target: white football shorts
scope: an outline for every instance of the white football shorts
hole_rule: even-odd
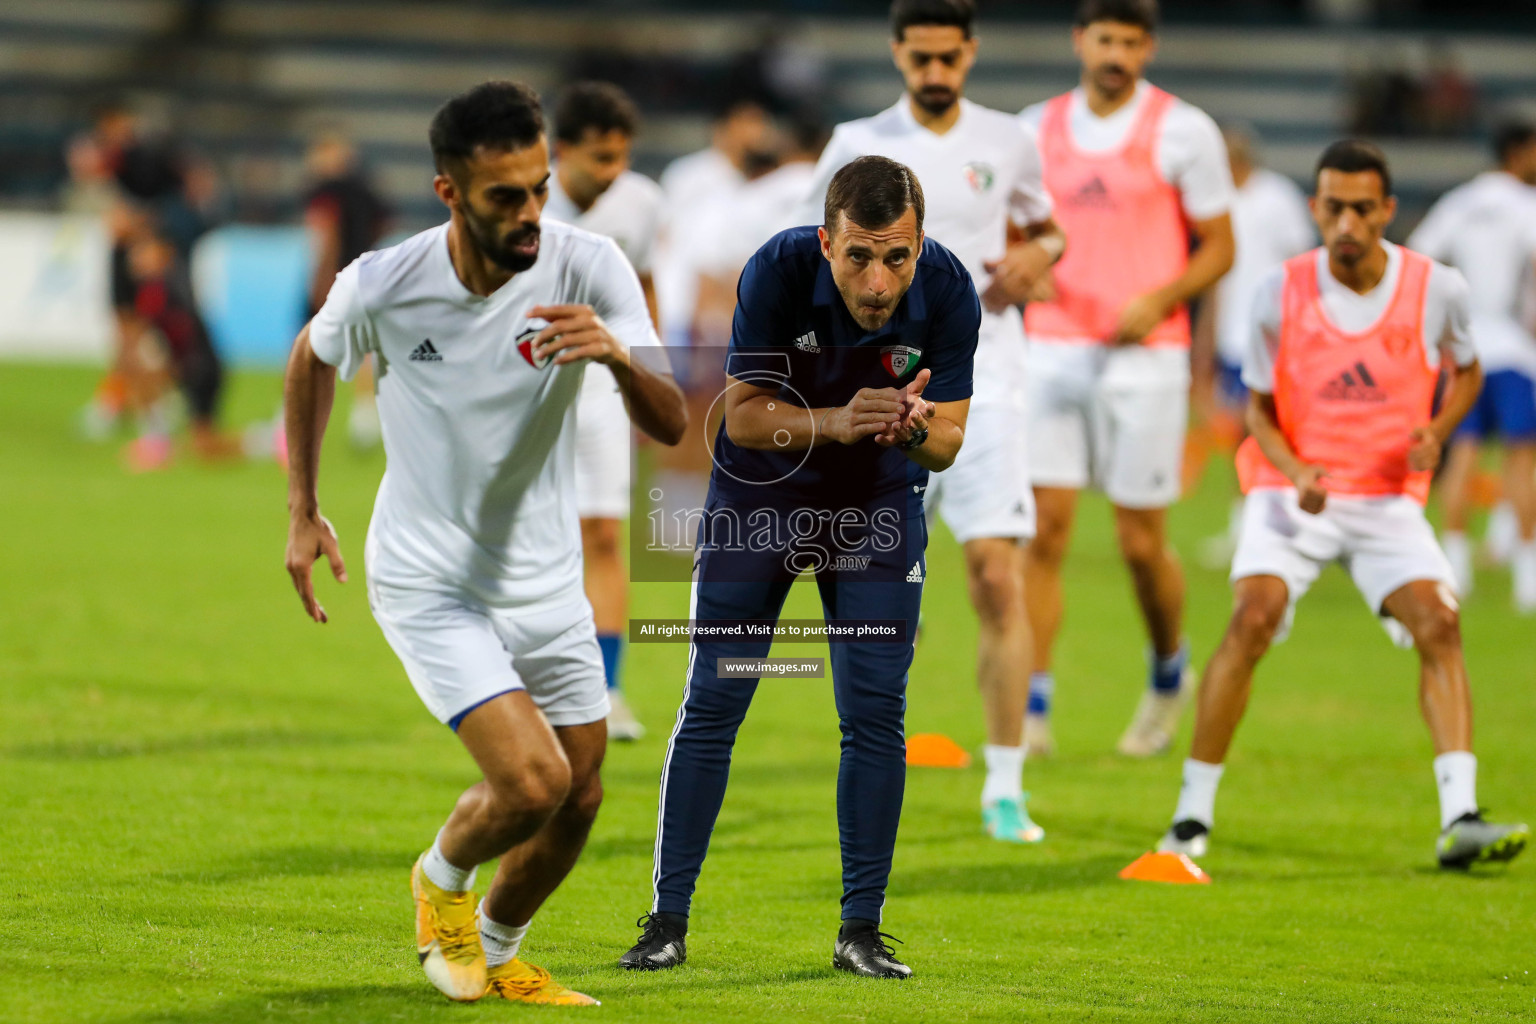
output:
[[[1419,580],[1437,581],[1455,590],[1454,576],[1419,503],[1406,496],[1360,497],[1330,496],[1322,512],[1314,515],[1301,511],[1295,489],[1263,489],[1253,490],[1244,501],[1240,534],[1230,576],[1232,582],[1255,576],[1276,576],[1288,585],[1289,607],[1276,639],[1283,640],[1290,631],[1296,605],[1328,563],[1338,562],[1348,571],[1362,596],[1398,646],[1409,649],[1413,643],[1404,626],[1384,614],[1383,604],[1390,595],[1408,583]]]
[[[1035,486],[1081,489],[1096,485],[1115,506],[1134,509],[1166,508],[1179,498],[1188,413],[1189,361],[1185,350],[1129,346],[1112,349],[1098,343],[1030,342],[1027,351],[1027,397],[1030,472]]]
[[[925,503],[929,511],[936,510],[957,540],[962,543],[981,538],[1015,538],[1026,541],[1035,535],[1035,506],[1029,471],[1028,422],[1024,409],[1015,401],[972,406],[968,414],[963,444],[953,465],[944,471],[930,474]]]
[[[576,407],[576,443],[575,447],[577,512],[580,518],[624,519],[629,517],[631,476],[632,434],[629,416],[612,374],[602,365],[593,365],[586,368]]]
[[[516,690],[525,689],[552,726],[576,726],[607,718],[609,707],[603,664],[589,605],[584,596],[558,602],[512,607],[489,607],[466,596],[369,583],[368,594],[374,616],[422,701],[436,718],[456,729],[464,715],[492,698]]]

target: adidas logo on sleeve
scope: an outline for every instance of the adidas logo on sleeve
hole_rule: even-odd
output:
[[[442,362],[442,357],[436,349],[430,339],[426,339],[412,351],[408,357],[409,361],[422,362]]]

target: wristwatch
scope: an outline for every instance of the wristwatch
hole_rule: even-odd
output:
[[[917,429],[907,441],[898,443],[897,447],[901,450],[908,451],[918,448],[925,443],[929,435],[928,427],[924,426]]]

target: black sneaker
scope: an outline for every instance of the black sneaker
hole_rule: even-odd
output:
[[[619,966],[631,970],[659,970],[672,968],[686,961],[685,937],[687,929],[687,916],[665,913],[649,913],[638,919],[636,925],[643,930],[636,944],[621,957]]]
[[[883,940],[902,941],[880,931],[877,923],[860,921],[844,922],[835,943],[832,967],[866,977],[890,979],[904,979],[911,976],[913,970],[896,959],[893,949]]]

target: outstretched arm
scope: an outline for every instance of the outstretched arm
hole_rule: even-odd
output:
[[[306,324],[293,346],[284,383],[284,410],[288,447],[290,529],[285,564],[307,613],[315,622],[326,623],[327,615],[315,597],[312,579],[312,566],[323,554],[337,580],[345,583],[347,576],[334,529],[318,510],[318,471],[320,447],[334,399],[336,369],[317,358],[309,341],[310,328]]]

